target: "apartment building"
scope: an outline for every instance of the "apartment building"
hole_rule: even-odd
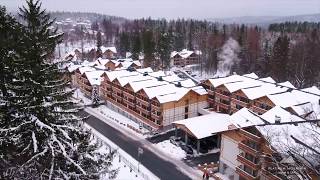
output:
[[[196,85],[191,79],[184,80],[173,74],[168,74],[162,71],[154,72],[149,68],[144,69],[138,69],[134,71],[123,70],[106,72],[102,75],[103,79],[100,89],[100,93],[105,100],[114,104],[138,119],[146,126],[152,129],[158,129],[168,125],[177,120],[198,116],[199,110],[203,108],[207,107],[207,91],[202,87]]]
[[[240,179],[252,180],[256,179],[267,180],[272,180],[283,179],[284,175],[288,176],[294,179],[301,178],[300,174],[289,171],[295,168],[301,168],[313,179],[317,179],[317,177],[312,169],[308,168],[309,165],[300,165],[304,160],[300,159],[299,164],[297,161],[300,157],[296,156],[296,162],[288,153],[288,148],[294,149],[297,144],[291,137],[295,137],[300,138],[306,135],[305,133],[307,129],[312,128],[310,123],[299,124],[295,124],[292,122],[301,122],[306,121],[298,116],[292,114],[279,106],[276,106],[261,116],[257,115],[247,114],[251,110],[243,109],[230,116],[235,126],[241,126],[241,128],[236,128],[232,130],[225,131],[221,133],[221,142],[219,168],[220,172],[227,175],[231,179]],[[278,120],[283,125],[276,124]],[[309,140],[308,145],[313,144]],[[300,153],[298,149],[296,153]]]
[[[213,111],[225,113],[232,114],[245,107],[250,109],[258,114],[262,114],[266,112],[276,105],[280,105],[285,108],[292,109],[291,111],[300,115],[301,112],[298,112],[290,107],[308,103],[308,99],[297,99],[293,97],[295,95],[291,92],[300,92],[294,90],[295,88],[290,82],[276,83],[273,79],[269,77],[265,78],[260,78],[253,73],[249,74],[246,74],[242,76],[238,75],[233,75],[223,78],[209,79],[203,82],[203,86],[208,90],[208,102],[210,107]],[[285,106],[283,102],[287,102]]]
[[[172,52],[170,58],[170,66],[174,66],[183,67],[189,65],[199,64],[201,52],[199,51],[190,51],[186,49],[183,49],[183,50],[179,52],[175,51]]]

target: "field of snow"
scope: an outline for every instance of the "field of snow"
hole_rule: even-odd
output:
[[[167,140],[163,141],[154,145],[160,150],[161,151],[162,151],[169,156],[176,159],[180,159],[180,160],[186,157],[186,152],[179,147],[178,147],[170,142],[170,140]]]

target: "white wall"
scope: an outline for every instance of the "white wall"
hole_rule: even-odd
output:
[[[178,120],[182,120],[185,119],[185,107],[183,106],[179,107],[173,108],[172,109],[168,109],[163,112],[163,125],[165,126],[169,125],[173,122]],[[194,117],[198,116],[198,113],[200,109],[207,107],[207,102],[205,101],[201,102],[192,104],[189,104],[189,109],[188,118]]]
[[[222,135],[221,140],[220,158],[220,162],[222,162],[234,170],[237,168],[236,167],[240,165],[236,159],[238,154],[240,153],[240,151],[238,147],[238,143],[232,139],[224,135]]]

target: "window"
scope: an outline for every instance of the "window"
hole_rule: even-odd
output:
[[[243,107],[237,104],[236,105],[236,109],[240,110],[240,109],[244,108]]]
[[[224,100],[225,99],[220,99],[220,102],[226,105],[230,105],[230,101]]]
[[[266,110],[270,110],[272,107],[266,104],[261,103],[259,106],[261,108]]]
[[[185,119],[188,119],[188,114],[185,114]]]

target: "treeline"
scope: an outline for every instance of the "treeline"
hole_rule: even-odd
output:
[[[217,71],[219,61],[225,61],[220,55],[222,47],[230,37],[234,39],[239,43],[238,57],[240,61],[235,62],[232,68],[232,72],[236,72],[240,74],[254,72],[261,76],[270,76],[279,81],[284,81],[288,80],[298,87],[302,87],[314,85],[318,85],[319,81],[320,56],[319,23],[298,23],[298,22],[278,24],[271,24],[268,29],[263,29],[257,26],[238,25],[236,24],[228,25],[204,21],[190,20],[181,19],[169,21],[163,20],[140,19],[118,24],[113,23],[112,20],[105,20],[100,23],[100,28],[105,34],[109,42],[113,39],[121,55],[124,56],[126,52],[131,52],[134,58],[138,58],[139,52],[144,52],[145,56],[145,65],[153,66],[155,68],[161,67],[166,68],[169,66],[170,51],[179,51],[185,48],[191,50],[199,50],[202,52],[201,59],[203,70],[208,73],[213,73]],[[281,29],[278,33],[277,29]]]
[[[285,23],[280,23],[270,24],[269,27],[269,31],[276,32],[296,33],[306,33],[311,31],[314,29],[320,29],[320,22],[283,22]]]
[[[169,60],[171,51],[179,51],[183,49],[196,50],[200,50],[202,53],[200,57],[201,61],[201,72],[213,74],[217,71],[219,62],[226,60],[221,55],[222,48],[229,38],[232,38],[238,42],[239,46],[238,57],[240,60],[235,62],[230,72],[235,72],[239,74],[254,72],[263,77],[270,76],[279,81],[284,81],[288,80],[298,87],[304,87],[314,85],[319,85],[319,70],[320,66],[319,53],[319,23],[294,22],[290,23],[271,24],[267,29],[255,26],[232,24],[227,25],[213,22],[188,19],[181,19],[168,21],[164,19],[155,20],[151,19],[146,19],[126,20],[121,23],[112,21],[112,19],[106,19],[92,24],[94,30],[103,32],[102,44],[107,46],[114,45],[117,47],[120,56],[124,57],[127,52],[132,52],[132,58],[137,59],[142,51],[145,56],[144,62],[146,66],[150,66],[156,69],[169,68]]]

